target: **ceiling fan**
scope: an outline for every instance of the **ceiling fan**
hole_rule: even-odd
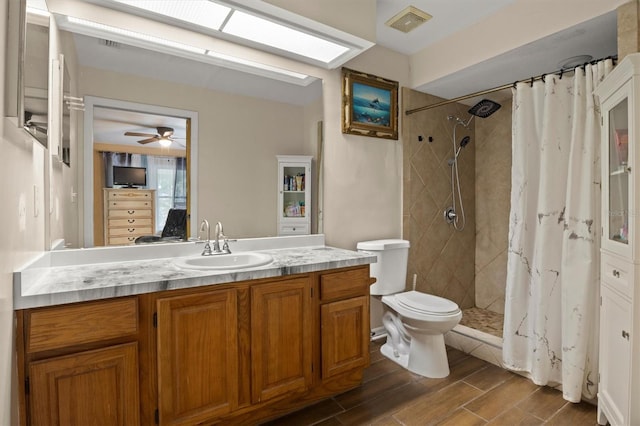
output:
[[[159,142],[163,146],[168,146],[178,138],[173,138],[174,129],[169,127],[160,126],[156,128],[157,134],[134,132],[130,132],[128,131],[123,134],[126,136],[131,136],[146,137],[146,139],[139,140],[138,143],[143,144],[147,144],[153,142]],[[177,145],[185,146],[179,143]]]

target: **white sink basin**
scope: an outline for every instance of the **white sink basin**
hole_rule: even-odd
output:
[[[273,261],[272,255],[263,253],[247,252],[224,254],[208,256],[202,256],[174,259],[177,266],[188,269],[209,270],[232,270],[252,268],[269,264]]]

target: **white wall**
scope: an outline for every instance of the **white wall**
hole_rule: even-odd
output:
[[[16,126],[14,121],[0,119],[0,188],[0,196],[3,201],[3,207],[0,211],[0,221],[3,225],[3,231],[0,240],[0,379],[0,425],[17,424],[17,403],[15,357],[15,346],[13,304],[13,279],[12,272],[34,255],[43,251],[44,245],[44,168],[46,151]],[[5,34],[6,29],[8,0],[0,0],[0,34]],[[0,43],[0,81],[4,81],[7,61],[5,43]],[[0,97],[4,98],[7,89],[3,84],[0,88]],[[0,118],[5,116],[4,103],[0,103]]]
[[[358,241],[383,238],[399,238],[402,234],[402,192],[402,138],[396,141],[342,133],[340,112],[341,98],[341,70],[334,70],[324,80],[325,124],[324,214],[325,231],[327,244],[354,250]],[[376,45],[345,65],[349,68],[397,81],[403,86],[408,84],[409,74],[408,57]],[[398,111],[399,129],[402,124],[402,111]]]

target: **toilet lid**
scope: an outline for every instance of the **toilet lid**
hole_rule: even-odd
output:
[[[427,313],[439,315],[448,315],[456,313],[459,311],[458,305],[452,301],[444,298],[415,291],[411,291],[403,293],[397,294],[396,297],[397,302],[404,307],[413,311],[421,313]]]

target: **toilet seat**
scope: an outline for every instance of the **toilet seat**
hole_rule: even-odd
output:
[[[407,291],[409,292],[400,293],[395,295],[395,299],[399,305],[406,309],[419,314],[424,314],[436,316],[449,316],[460,311],[460,310],[457,304],[450,300],[440,297],[415,291]]]

